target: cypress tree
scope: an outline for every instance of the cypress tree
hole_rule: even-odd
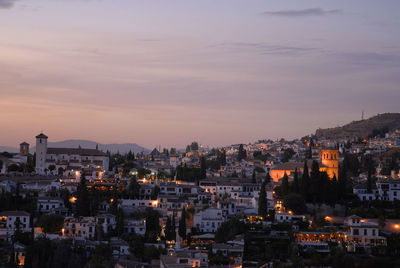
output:
[[[175,217],[173,214],[172,218],[171,229],[171,238],[173,239],[170,239],[176,241],[176,226]]]
[[[200,175],[200,179],[206,179],[206,171],[207,167],[206,166],[206,162],[205,157],[201,157],[200,169],[201,169]]]
[[[182,209],[181,218],[179,222],[178,231],[179,236],[184,240],[186,239],[186,211],[184,206]]]
[[[258,207],[258,215],[264,217],[266,216],[267,212],[267,205],[266,188],[266,182],[263,182],[261,186],[259,194]]]
[[[77,199],[76,203],[77,209],[77,214],[80,216],[89,216],[90,214],[90,200],[89,200],[87,188],[86,183],[86,179],[84,173],[83,169],[80,182],[78,186],[77,193]]]
[[[293,188],[293,192],[298,193],[300,192],[299,183],[298,176],[298,172],[296,167],[294,174]]]
[[[254,169],[253,168],[252,179],[252,183],[256,183],[256,173]]]
[[[306,160],[304,164],[302,179],[301,180],[301,193],[304,199],[307,200],[307,199],[309,188],[310,183],[309,178],[309,174],[307,162]]]
[[[286,196],[289,192],[288,175],[287,177],[286,171],[282,180],[281,189],[281,194],[284,196]]]
[[[320,177],[319,165],[317,161],[313,161],[312,163],[312,167],[310,179],[311,185],[311,196],[314,203],[316,203],[319,195],[319,193],[322,189],[321,176]]]
[[[167,218],[165,229],[164,231],[165,237],[167,241],[171,241],[172,240],[171,236],[172,238],[172,230],[171,232],[172,226],[171,219],[172,218],[168,217]]]

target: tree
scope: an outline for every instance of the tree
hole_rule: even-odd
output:
[[[123,212],[121,208],[119,208],[116,217],[116,232],[117,236],[121,236],[124,232],[124,216]]]
[[[159,186],[156,185],[152,190],[151,194],[151,198],[152,200],[156,200],[158,197],[160,190]]]
[[[266,181],[264,181],[261,186],[259,194],[258,207],[258,212],[259,216],[265,217],[267,213],[268,208],[267,204],[266,187]]]
[[[186,211],[184,206],[182,209],[181,218],[179,222],[178,231],[179,236],[184,240],[186,239]]]
[[[293,187],[293,192],[296,193],[300,193],[299,183],[298,176],[298,172],[296,167],[294,174]]]
[[[297,214],[301,214],[306,212],[306,207],[304,198],[301,195],[293,193],[291,193],[284,197],[283,204],[286,209],[293,211],[293,213]]]
[[[288,194],[289,193],[289,189],[288,176],[285,171],[285,173],[284,176],[282,180],[281,188],[281,192],[282,196],[284,196]]]
[[[206,179],[206,171],[207,169],[205,157],[201,157],[200,169],[201,169],[200,175],[200,179]]]
[[[82,173],[79,185],[78,184],[77,195],[76,205],[77,207],[77,214],[80,216],[90,216],[90,202],[88,194],[88,192],[86,184],[86,179],[83,170]]]
[[[89,261],[89,263],[88,267],[113,267],[113,260],[112,251],[110,247],[107,245],[102,243],[98,245],[97,245]]]
[[[237,159],[238,161],[242,161],[241,160],[246,158],[247,156],[246,150],[244,150],[243,144],[240,144],[239,147]]]
[[[38,226],[42,228],[44,233],[59,233],[63,227],[64,221],[64,217],[60,215],[54,214],[48,214],[41,216],[38,222]]]
[[[198,142],[195,141],[191,143],[190,148],[191,151],[195,151],[199,150],[199,147]]]
[[[146,211],[146,230],[145,237],[147,241],[151,242],[155,242],[159,236],[161,229],[161,228],[159,224],[160,212],[156,211],[151,208],[147,208]]]
[[[175,217],[174,214],[172,217],[172,221],[171,228],[172,226],[171,230],[172,228],[171,232],[171,236],[172,240],[176,241],[176,224]]]
[[[304,199],[306,199],[308,194],[310,184],[309,177],[309,173],[308,168],[307,161],[305,161],[304,164],[303,172],[301,182],[301,193]]]
[[[130,198],[138,198],[139,196],[140,190],[140,186],[138,182],[137,181],[136,176],[131,176],[131,177],[128,188],[128,194]]]
[[[315,204],[317,202],[320,190],[321,190],[321,178],[319,169],[319,165],[317,161],[313,161],[312,163],[312,167],[310,179],[311,183],[310,187],[312,200]]]
[[[266,174],[266,176],[265,180],[266,184],[269,184],[271,182],[271,178],[269,172]]]
[[[48,168],[50,172],[53,172],[56,168],[56,166],[54,165],[50,165]]]
[[[172,222],[170,217],[167,217],[167,219],[164,231],[165,237],[167,241],[171,241],[172,239]]]
[[[367,192],[370,193],[372,192],[372,173],[371,175],[372,171],[372,165],[369,165],[368,169],[367,182]]]
[[[236,217],[234,217],[221,224],[219,228],[217,230],[215,236],[215,242],[220,243],[225,243],[228,241],[233,239],[236,235],[244,233],[247,231],[247,227],[245,223],[241,221]]]

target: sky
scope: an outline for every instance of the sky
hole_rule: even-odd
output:
[[[0,145],[17,147],[24,140],[34,145],[34,136],[43,131],[52,142],[68,139],[88,139],[103,143],[133,142],[148,148],[157,146],[182,148],[194,140],[205,146],[222,146],[237,143],[246,143],[268,138],[294,139],[313,133],[319,128],[333,127],[361,119],[362,109],[367,117],[386,112],[400,112],[400,15],[400,0],[291,0],[270,1],[265,0],[4,0],[0,1]]]

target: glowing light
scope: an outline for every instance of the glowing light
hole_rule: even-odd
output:
[[[400,227],[400,225],[399,224],[395,224],[394,227],[394,228],[399,229]]]
[[[77,198],[73,196],[69,198],[69,202],[71,203],[75,203],[77,200]]]

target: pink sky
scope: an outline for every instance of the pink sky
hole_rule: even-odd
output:
[[[103,143],[120,142],[135,142],[150,149],[159,143],[164,147],[182,147],[194,140],[209,146],[245,143],[265,138],[296,138],[313,132],[319,127],[332,127],[360,119],[362,109],[369,116],[385,112],[398,112],[400,55],[400,38],[397,32],[400,22],[396,12],[399,7],[398,1],[351,1],[275,1],[247,0],[195,1],[171,0],[167,5],[165,1],[79,0],[16,0],[13,5],[9,0],[0,0],[0,28],[2,35],[0,42],[0,145],[16,147],[22,140],[33,143],[35,135],[42,130],[54,141],[69,139],[88,139]]]

